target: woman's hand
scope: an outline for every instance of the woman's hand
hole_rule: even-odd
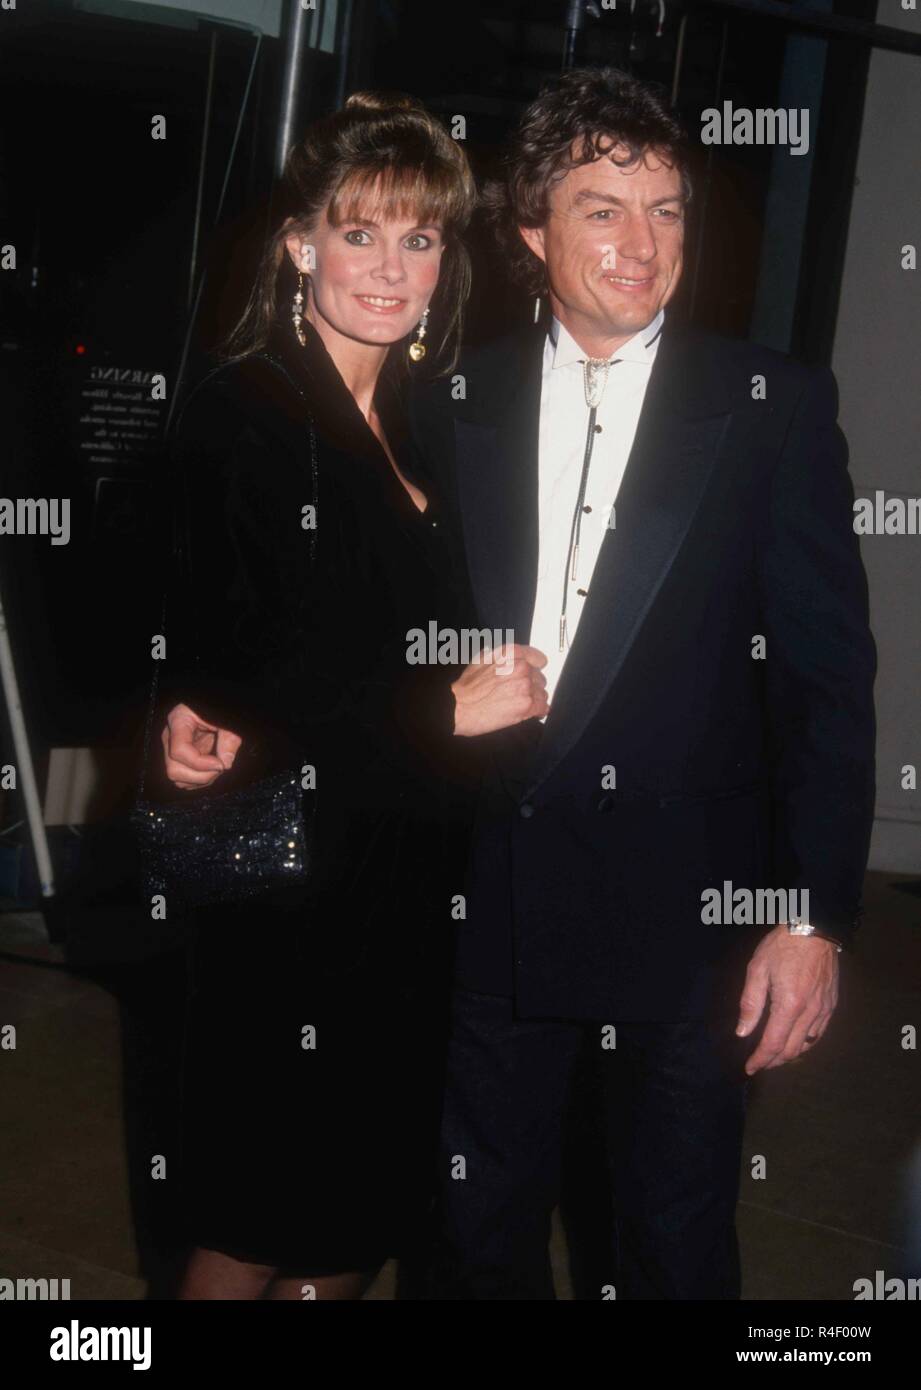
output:
[[[531,718],[541,718],[549,712],[545,679],[540,670],[547,662],[547,657],[536,648],[513,644],[483,654],[482,660],[471,664],[451,687],[456,701],[454,734],[462,736],[472,736],[496,731],[522,722]]]
[[[169,780],[181,789],[195,789],[211,785],[221,773],[230,769],[243,740],[236,734],[209,724],[185,704],[178,704],[169,713],[161,737],[165,755],[166,774]]]

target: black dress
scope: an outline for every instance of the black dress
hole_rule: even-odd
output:
[[[245,740],[232,770],[201,795],[215,794],[283,767],[315,766],[315,874],[308,890],[286,891],[265,904],[201,909],[195,915],[185,1035],[182,1106],[182,1188],[189,1238],[195,1244],[306,1276],[372,1267],[413,1244],[428,1204],[437,1134],[455,899],[462,891],[469,809],[477,775],[469,740],[454,738],[451,684],[460,668],[406,662],[410,630],[460,627],[460,599],[442,535],[443,516],[429,481],[419,478],[430,504],[420,513],[397,477],[313,328],[305,350],[280,322],[267,343],[294,381],[253,357],[223,366],[200,384],[183,409],[177,439],[179,518],[186,559],[173,605],[165,705],[178,699]],[[398,387],[383,374],[375,401],[394,454],[408,473]],[[311,503],[308,415],[315,419],[319,471],[314,562],[310,561],[304,506]]]

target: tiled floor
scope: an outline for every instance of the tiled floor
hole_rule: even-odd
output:
[[[162,1206],[143,1162],[131,1164],[134,1182],[129,1184],[128,1151],[149,1156],[168,1132],[174,1010],[180,983],[173,964],[140,959],[104,962],[105,949],[84,951],[84,973],[75,974],[61,962],[61,949],[41,945],[29,931],[30,921],[0,915],[0,1030],[15,1025],[16,1047],[0,1046],[4,1122],[0,1131],[0,1278],[70,1278],[72,1298],[142,1299],[151,1279],[164,1290]],[[752,1086],[739,1218],[747,1299],[852,1299],[854,1281],[879,1269],[898,1274],[905,1235],[904,1189],[907,1166],[921,1138],[921,1058],[902,1044],[902,1029],[921,1026],[921,897],[898,888],[913,881],[898,875],[872,874],[866,886],[867,917],[858,954],[845,965],[843,1000],[827,1039],[808,1060],[764,1075]],[[560,1297],[571,1298],[565,1242],[555,1221],[552,1253]],[[395,1271],[387,1266],[367,1297],[393,1298]],[[152,1095],[166,1127],[145,1124],[145,1102]],[[765,1159],[765,1177],[753,1179],[750,1161],[758,1154]]]

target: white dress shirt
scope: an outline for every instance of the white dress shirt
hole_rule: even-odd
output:
[[[596,414],[596,431],[581,521],[577,572],[574,580],[567,575],[567,561],[585,451],[589,411],[585,398],[583,365],[586,355],[563,325],[554,317],[544,346],[539,427],[539,555],[535,605],[529,643],[547,655],[548,663],[544,670],[550,702],[571,646],[632,447],[665,315],[661,309],[653,320],[613,354],[602,398]],[[565,579],[568,589],[566,609],[566,646],[560,651],[560,623]]]

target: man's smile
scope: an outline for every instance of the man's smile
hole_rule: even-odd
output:
[[[602,275],[604,280],[628,292],[640,292],[654,282],[655,276],[635,277],[630,277],[609,272]]]

